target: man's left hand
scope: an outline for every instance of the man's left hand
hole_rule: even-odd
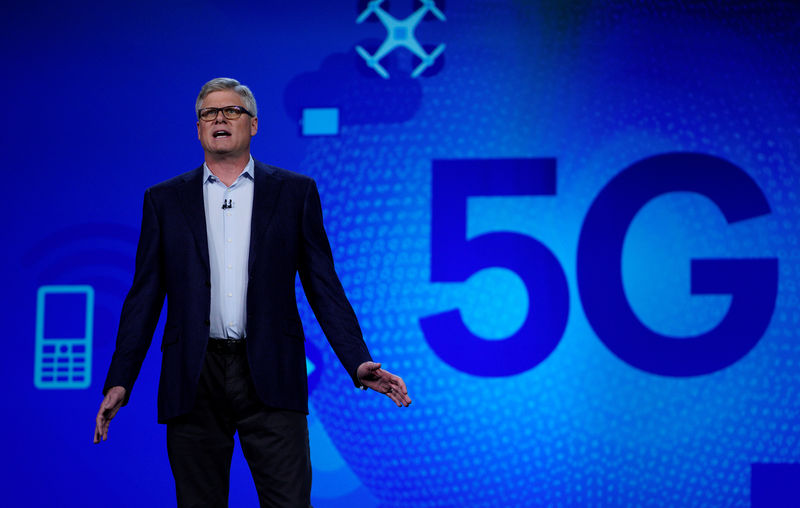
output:
[[[399,407],[406,407],[411,404],[411,400],[408,396],[407,388],[402,378],[387,371],[381,368],[381,364],[369,361],[361,364],[357,370],[357,376],[360,382],[366,387],[385,394]]]

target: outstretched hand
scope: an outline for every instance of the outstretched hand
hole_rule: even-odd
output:
[[[121,386],[114,386],[108,390],[102,402],[96,418],[96,425],[93,442],[96,444],[107,439],[110,422],[122,405],[127,390]]]
[[[411,404],[411,400],[408,396],[407,388],[402,378],[387,371],[381,368],[381,364],[369,361],[361,364],[357,370],[357,376],[360,382],[366,387],[387,395],[398,407],[406,407]]]

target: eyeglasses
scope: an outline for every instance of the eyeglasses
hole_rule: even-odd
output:
[[[219,108],[212,108],[214,107],[200,109],[198,112],[199,119],[206,121],[214,121],[217,117],[219,112],[221,111],[224,117],[229,120],[234,120],[239,118],[243,113],[252,117],[253,115],[243,107],[233,105],[235,106],[227,106]]]

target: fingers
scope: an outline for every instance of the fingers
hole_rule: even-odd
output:
[[[402,407],[401,401],[399,399],[396,393],[392,392],[388,392],[387,394],[392,401],[398,406],[396,407]]]
[[[95,429],[94,436],[94,443],[97,444],[107,439],[107,435],[108,423],[105,419],[98,419]]]
[[[105,440],[107,439],[108,431],[110,424],[111,420],[113,419],[119,408],[117,405],[110,407],[105,407],[103,411],[101,428],[102,432],[102,439]]]
[[[411,404],[411,400],[408,396],[406,386],[403,380],[398,376],[386,372],[387,376],[387,389],[386,393],[398,407],[406,407]]]
[[[105,421],[104,414],[104,407],[105,399],[100,407],[96,417],[96,424],[94,434],[93,443],[98,444],[102,440],[103,436],[102,429]]]
[[[391,392],[393,396],[392,399],[397,405],[399,407],[406,407],[411,404],[411,400],[409,396],[405,393],[395,390]]]
[[[405,394],[393,389],[392,389],[385,394],[399,407],[407,407],[411,402],[410,398]]]
[[[404,407],[408,407],[412,402],[410,398],[407,394],[408,393],[401,393],[397,395],[400,401],[400,402]]]
[[[111,419],[113,418],[119,408],[118,401],[111,401],[111,396],[110,394],[105,397],[100,406],[96,419],[96,424],[93,443],[98,443],[107,440],[108,431]]]
[[[393,400],[400,406],[407,406],[411,403],[411,399],[407,395],[408,391],[405,383],[402,378],[387,371],[383,371],[391,388],[391,393],[394,395]]]
[[[100,443],[103,440],[107,439],[107,434],[108,424],[106,420],[98,416],[94,433],[94,437],[93,442],[96,444]]]
[[[396,375],[390,374],[392,383],[396,386],[396,389],[400,391],[403,394],[407,394],[407,388],[402,378]]]
[[[110,420],[105,419],[96,426],[95,432],[94,443],[99,443],[102,441],[108,440],[107,439]]]
[[[405,383],[402,378],[388,371],[381,369],[381,364],[374,362],[364,362],[359,368],[359,378],[366,386],[386,395],[399,407],[406,407],[411,404],[411,400],[407,393],[407,388]],[[362,373],[362,368],[368,372]]]

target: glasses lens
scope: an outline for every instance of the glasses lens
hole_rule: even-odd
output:
[[[199,115],[202,120],[209,121],[213,120],[217,117],[218,109],[216,108],[205,108],[200,110]]]
[[[232,120],[239,118],[242,114],[241,110],[237,107],[233,106],[229,106],[222,109],[224,116],[229,119]]]

